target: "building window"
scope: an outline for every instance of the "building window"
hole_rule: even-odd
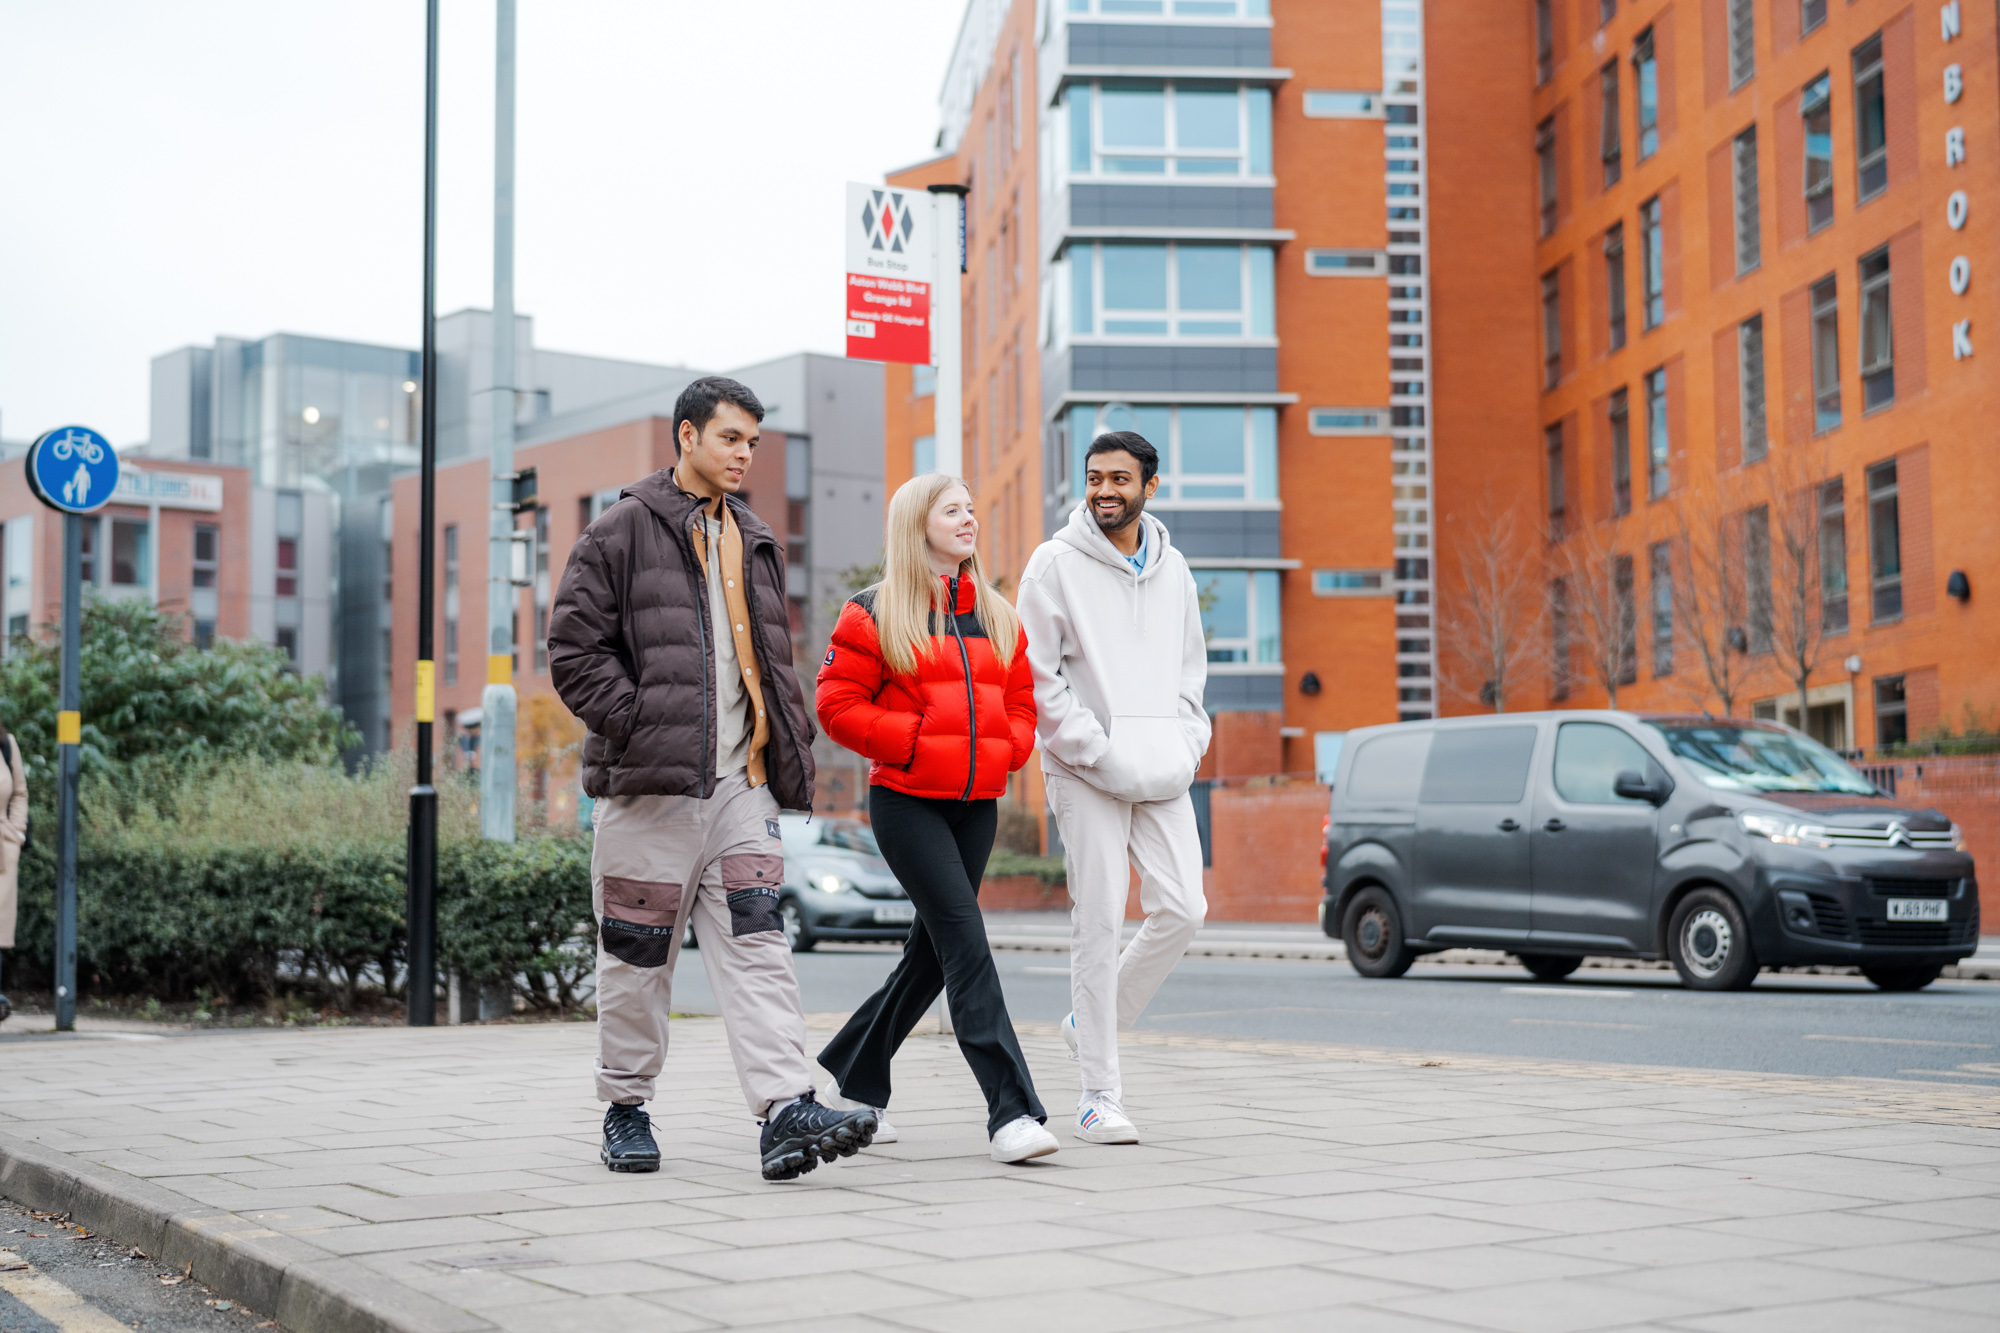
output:
[[[1874,696],[1878,747],[1886,748],[1905,744],[1908,740],[1906,691],[1904,676],[1878,677],[1874,682]]]
[[[1608,332],[1608,346],[1611,351],[1619,350],[1626,345],[1627,310],[1623,236],[1623,225],[1615,224],[1606,232],[1603,249],[1609,323]]]
[[[1665,368],[1658,368],[1648,373],[1644,380],[1646,394],[1649,498],[1658,499],[1667,495],[1670,487],[1670,443]]]
[[[1869,39],[1853,52],[1857,163],[1857,203],[1869,200],[1886,188],[1888,177],[1884,81],[1880,35]]]
[[[1831,223],[1833,216],[1832,180],[1833,174],[1829,75],[1823,74],[1806,86],[1802,93],[1800,106],[1804,132],[1804,168],[1803,191],[1807,207],[1808,233],[1816,232]]]
[[[148,522],[114,518],[112,522],[111,549],[111,583],[115,586],[145,586],[150,583]]]
[[[1728,50],[1731,89],[1738,88],[1755,75],[1754,24],[1754,0],[1728,0]]]
[[[445,526],[443,537],[444,559],[444,683],[450,685],[458,683],[459,664],[459,530],[456,524]]]
[[[1897,466],[1893,459],[1870,467],[1866,473],[1869,520],[1870,566],[1872,590],[1871,619],[1877,623],[1899,619],[1903,612]]]
[[[1134,339],[1212,340],[1272,337],[1275,331],[1273,251],[1264,246],[1240,246],[1108,243],[1072,246],[1065,265],[1072,288],[1070,335],[1130,341]]]
[[[1380,92],[1308,89],[1303,96],[1303,113],[1308,118],[1347,118],[1380,119],[1384,116]]]
[[[1658,151],[1659,143],[1658,115],[1659,105],[1658,74],[1653,31],[1649,28],[1636,40],[1631,58],[1635,72],[1637,154],[1639,160],[1644,161]]]
[[[1604,187],[1608,189],[1620,180],[1622,173],[1622,133],[1620,103],[1620,64],[1614,59],[1601,69],[1600,148]]]
[[[1068,0],[1067,12],[1072,15],[1091,15],[1104,18],[1155,21],[1166,18],[1269,18],[1269,0],[1130,0]]]
[[[216,632],[216,622],[211,619],[197,618],[193,623],[193,643],[198,650],[207,650],[213,646]]]
[[[1545,429],[1546,483],[1547,487],[1549,535],[1551,541],[1561,541],[1565,533],[1566,495],[1563,427],[1559,423]]]
[[[1769,448],[1766,415],[1766,388],[1763,327],[1760,313],[1738,325],[1738,369],[1740,425],[1743,462],[1754,462],[1763,458]]]
[[[193,561],[192,584],[194,588],[216,588],[219,563],[219,527],[211,524],[195,524],[193,531]]]
[[[1630,435],[1628,394],[1626,389],[1620,388],[1612,391],[1609,407],[1609,422],[1611,435],[1613,510],[1614,516],[1630,513],[1632,500]]]
[[[29,616],[25,613],[18,613],[8,618],[7,637],[7,652],[11,654],[25,650],[29,645]]]
[[[275,632],[275,640],[276,646],[284,657],[286,670],[296,671],[299,659],[298,640],[298,628],[293,626],[278,626]]]
[[[1390,271],[1386,252],[1372,250],[1308,249],[1305,253],[1306,273],[1316,276],[1380,276]]]
[[[1889,251],[1886,246],[1859,260],[1860,304],[1860,372],[1862,379],[1864,413],[1893,403],[1895,397]]]
[[[1652,674],[1656,677],[1671,675],[1674,668],[1674,596],[1671,547],[1668,541],[1652,544],[1649,550],[1649,593],[1651,609],[1651,642]]]
[[[925,475],[936,471],[936,435],[927,434],[916,438],[913,444],[913,475]]]
[[[1279,573],[1274,570],[1218,570],[1197,568],[1192,571],[1203,605],[1201,616],[1208,643],[1207,658],[1210,664],[1277,665],[1282,663],[1279,617]]]
[[[1617,12],[1617,0],[1599,0],[1600,21],[1600,27],[1608,24],[1615,19]]]
[[[1072,174],[1116,176],[1266,176],[1270,175],[1271,93],[1264,88],[1177,87],[1171,84],[1121,82],[1113,85],[1074,85],[1064,97],[1071,124],[1071,166]]]
[[[86,518],[79,521],[80,535],[80,578],[84,587],[95,586],[97,582],[97,548],[100,524],[94,518]]]
[[[550,511],[545,507],[537,507],[534,516],[535,543],[533,596],[534,616],[534,637],[533,654],[534,670],[545,675],[548,670],[548,624],[551,595],[549,547],[550,543]]]
[[[1814,31],[1826,21],[1827,11],[1827,0],[1801,0],[1801,35]]]
[[[1561,377],[1562,362],[1559,271],[1552,271],[1542,277],[1542,314],[1545,370],[1544,387],[1550,389],[1555,388]]]
[[[1664,256],[1660,201],[1657,195],[1640,205],[1640,217],[1642,276],[1642,327],[1649,330],[1664,322]]]
[[[1549,590],[1549,617],[1551,680],[1551,699],[1558,701],[1566,699],[1570,693],[1572,656],[1569,629],[1568,586],[1564,579],[1556,579],[1551,582]]]
[[[1613,588],[1618,654],[1617,683],[1628,684],[1636,681],[1638,667],[1634,561],[1631,555],[1618,555],[1613,560]]]
[[[1315,595],[1322,597],[1371,596],[1388,595],[1391,591],[1389,585],[1390,571],[1377,569],[1317,569],[1312,573],[1312,588]]]
[[[1085,451],[1095,436],[1112,431],[1136,431],[1156,447],[1160,456],[1160,484],[1155,501],[1215,501],[1274,500],[1278,499],[1276,410],[1270,407],[1077,405],[1070,408],[1071,496],[1081,496]]]
[[[1557,148],[1554,121],[1552,117],[1544,120],[1536,129],[1536,143],[1541,235],[1547,237],[1556,231],[1558,212],[1558,187]]]
[[[1760,208],[1757,137],[1754,124],[1735,137],[1732,147],[1734,196],[1735,256],[1736,272],[1740,275],[1758,267],[1761,263]]]
[[[1546,83],[1552,76],[1554,61],[1554,25],[1552,0],[1535,0],[1537,83]]]
[[[1389,428],[1390,413],[1381,409],[1337,407],[1314,407],[1309,410],[1308,424],[1310,433],[1319,436],[1365,436],[1385,434]]]
[[[936,391],[937,367],[918,364],[912,366],[912,396],[917,398],[934,396]]]
[[[1811,338],[1815,408],[1815,432],[1825,432],[1841,424],[1836,278],[1828,276],[1810,288]]]
[[[1845,632],[1849,625],[1847,562],[1843,479],[1836,477],[1818,487],[1818,556],[1823,635]]]
[[[1748,651],[1753,654],[1771,653],[1773,646],[1773,602],[1770,523],[1768,506],[1757,506],[1744,514],[1744,564]]]

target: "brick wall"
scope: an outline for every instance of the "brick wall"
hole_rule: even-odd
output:
[[[1783,397],[1781,420],[1786,444],[1803,444],[1813,436],[1814,402],[1810,339],[1810,297],[1808,288],[1801,286],[1785,293],[1780,299],[1779,380]],[[1767,385],[1769,381],[1769,341],[1767,337]]]
[[[1898,402],[1906,402],[1924,393],[1927,385],[1926,333],[1923,256],[1920,227],[1912,225],[1889,238],[1891,275],[1892,341],[1896,395]]]
[[[1897,766],[1897,797],[1903,803],[1934,806],[1959,824],[1981,873],[1981,917],[1984,934],[2000,934],[2000,756],[1952,756],[1900,762]],[[1909,672],[1906,678],[1910,692],[1912,735],[1916,735],[1916,693],[1919,675],[1927,676],[1935,692],[1935,671]]]
[[[1741,461],[1738,343],[1737,328],[1732,325],[1716,331],[1713,337],[1714,416],[1715,468],[1719,471],[1737,466]]]
[[[1675,10],[1670,6],[1661,11],[1653,24],[1654,42],[1659,93],[1658,128],[1661,148],[1665,150],[1678,125],[1678,102],[1682,85],[1678,76],[1675,37]]]
[[[1662,260],[1662,278],[1664,318],[1670,321],[1684,310],[1684,292],[1683,287],[1685,262],[1681,192],[1678,179],[1666,183],[1659,192]]]
[[[1906,9],[1885,24],[1881,31],[1889,179],[1892,185],[1915,179],[1918,173],[1917,88],[1913,11]]]
[[[1932,495],[1929,445],[1920,445],[1900,453],[1897,458],[1898,522],[1902,558],[1904,620],[1936,611],[1937,588],[1932,521]],[[1911,735],[1918,735],[1913,721]]]
[[[1733,209],[1733,139],[1725,139],[1708,152],[1706,167],[1708,229],[1708,263],[1710,288],[1718,288],[1735,277]]]
[[[1701,33],[1704,103],[1711,106],[1730,91],[1728,48],[1727,0],[1701,0]]]

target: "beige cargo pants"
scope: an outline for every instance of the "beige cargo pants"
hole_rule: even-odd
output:
[[[651,1101],[667,1048],[672,979],[686,925],[691,918],[710,983],[720,1004],[728,1043],[750,1112],[763,1119],[772,1103],[801,1096],[814,1088],[800,995],[778,914],[783,868],[776,804],[767,786],[752,787],[745,772],[723,778],[709,800],[677,795],[602,798],[594,805],[593,900],[599,931],[597,986],[599,1052],[596,1067],[597,1096],[604,1101],[630,1103]]]

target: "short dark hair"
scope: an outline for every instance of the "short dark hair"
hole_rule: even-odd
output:
[[[739,381],[723,376],[704,376],[689,383],[679,395],[674,409],[673,436],[678,457],[680,446],[680,427],[683,422],[691,423],[699,436],[713,418],[719,405],[725,402],[738,406],[760,423],[765,414],[765,408],[751,389]]]
[[[1142,472],[1142,485],[1152,480],[1158,473],[1158,453],[1155,447],[1136,431],[1116,431],[1097,435],[1086,451],[1085,462],[1087,468],[1089,459],[1100,454],[1123,451],[1128,453],[1140,463]]]

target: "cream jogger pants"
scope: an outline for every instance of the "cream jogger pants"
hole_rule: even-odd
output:
[[[1064,844],[1067,881],[1072,903],[1072,990],[1082,1090],[1122,1093],[1116,1033],[1133,1027],[1206,918],[1202,858],[1191,798],[1186,793],[1160,802],[1126,803],[1069,774],[1045,771],[1047,790]],[[1132,869],[1136,867],[1140,875],[1140,903],[1146,919],[1134,939],[1120,953],[1119,944]]]
[[[688,920],[692,919],[705,969],[722,1011],[728,1044],[749,1109],[761,1119],[771,1104],[813,1091],[813,1065],[805,1050],[805,1023],[789,947],[779,924],[779,895],[784,870],[776,804],[767,786],[751,787],[743,771],[721,779],[709,800],[686,796],[603,797],[594,805],[593,898],[599,926],[597,989],[599,1048],[595,1083],[600,1101],[650,1101],[666,1053],[673,973]]]

